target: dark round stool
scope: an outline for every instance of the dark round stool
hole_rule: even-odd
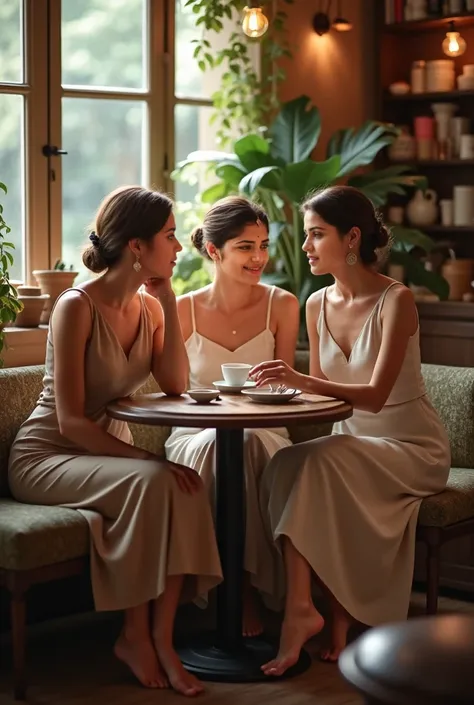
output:
[[[339,668],[344,678],[364,696],[367,705],[474,705],[474,616],[458,614],[434,617],[425,617],[371,629],[344,650],[339,659]]]

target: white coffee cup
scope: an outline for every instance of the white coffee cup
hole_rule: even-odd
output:
[[[449,226],[453,225],[453,199],[441,199],[439,203],[440,203],[441,217],[441,223],[445,226]]]
[[[454,225],[459,226],[469,226],[474,224],[474,186],[462,185],[458,185],[453,188],[454,202]]]
[[[474,160],[474,134],[461,134],[460,137],[460,149],[459,153],[460,159]]]
[[[243,386],[247,380],[250,370],[252,369],[252,365],[243,363],[226,363],[221,365],[222,374],[226,383],[233,386]]]

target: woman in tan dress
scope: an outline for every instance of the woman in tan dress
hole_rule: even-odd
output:
[[[204,689],[183,667],[172,645],[174,617],[180,597],[194,598],[220,583],[221,573],[209,503],[197,472],[169,462],[133,445],[128,424],[108,418],[105,406],[115,398],[131,395],[153,374],[164,393],[180,395],[187,387],[188,363],[170,279],[180,246],[176,238],[172,202],[160,193],[136,186],[119,188],[102,201],[83,261],[90,271],[104,274],[62,294],[53,310],[48,335],[44,387],[34,411],[21,428],[11,450],[9,472],[11,491],[18,501],[75,508],[82,513],[90,526],[92,587],[97,610],[125,610],[124,627],[115,645],[116,656],[126,663],[144,686],[155,688],[171,686],[184,695],[196,695]]]
[[[310,376],[297,373],[282,361],[268,361],[256,367],[252,374],[259,384],[280,383],[311,393],[344,399],[354,407],[353,417],[335,424],[332,435],[278,451],[266,469],[262,481],[262,509],[266,514],[269,528],[284,556],[287,587],[285,613],[278,657],[263,668],[268,675],[280,675],[297,660],[303,643],[323,628],[323,619],[311,600],[311,579],[314,575],[330,599],[332,623],[332,644],[321,654],[325,660],[336,660],[346,643],[348,627],[354,619],[368,625],[405,619],[408,611],[413,569],[417,517],[422,498],[445,489],[450,467],[450,450],[447,435],[437,414],[426,395],[421,370],[417,311],[411,290],[377,272],[377,250],[386,246],[390,235],[366,197],[356,189],[340,186],[323,190],[304,204],[305,246],[312,274],[333,274],[335,283],[311,296],[307,304],[307,324],[310,343]],[[285,580],[275,581],[274,590],[279,597],[284,597]]]
[[[214,263],[214,277],[211,285],[178,298],[178,310],[190,366],[190,388],[209,387],[222,378],[221,364],[234,362],[254,365],[261,361],[277,357],[293,366],[299,323],[299,303],[291,293],[262,283],[261,278],[268,261],[269,233],[267,215],[260,207],[241,197],[232,196],[216,202],[206,214],[202,227],[197,227],[192,236],[193,244],[203,256]],[[268,461],[278,450],[291,444],[287,429],[269,429],[247,429],[244,436],[244,454],[246,527],[244,565],[243,634],[250,637],[260,634],[263,630],[256,593],[270,594],[273,545],[265,535],[259,505],[260,477]],[[167,459],[190,466],[197,470],[210,492],[214,495],[215,457],[215,429],[174,428],[166,443]]]

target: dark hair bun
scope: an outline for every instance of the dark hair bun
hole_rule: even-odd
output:
[[[384,223],[381,216],[377,215],[377,229],[375,233],[375,246],[378,250],[386,247],[390,245],[391,239],[391,232]]]
[[[85,249],[82,255],[82,261],[86,268],[95,273],[100,273],[107,269],[109,266],[99,248],[95,245],[91,245]]]
[[[204,249],[204,235],[202,227],[196,227],[191,234],[191,241],[193,245],[201,254],[205,254]]]

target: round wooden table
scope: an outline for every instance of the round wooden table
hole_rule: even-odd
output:
[[[304,394],[286,403],[272,405],[253,402],[244,395],[221,395],[220,399],[209,404],[197,404],[188,395],[169,397],[162,394],[149,394],[120,399],[110,404],[107,409],[108,415],[119,420],[140,424],[205,428],[216,428],[216,533],[224,579],[217,589],[217,631],[209,638],[180,650],[180,655],[186,668],[204,680],[235,682],[249,682],[267,679],[261,671],[262,664],[275,657],[277,646],[261,638],[245,639],[242,635],[242,604],[245,525],[244,502],[244,429],[280,427],[340,421],[352,416],[352,407],[344,401],[318,396]],[[299,662],[284,674],[288,677],[303,672],[310,664],[309,654],[303,651]]]

